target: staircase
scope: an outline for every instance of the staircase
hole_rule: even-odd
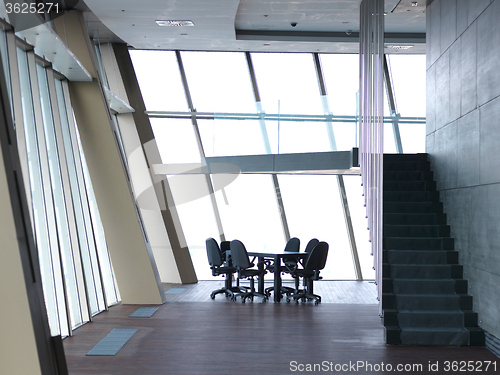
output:
[[[472,296],[467,294],[468,284],[463,278],[463,270],[458,261],[458,252],[454,250],[454,239],[450,237],[450,228],[446,223],[446,219],[427,156],[427,154],[386,154],[384,158],[384,208],[382,309],[387,344],[460,346],[471,345],[485,346],[485,333],[478,325],[478,316],[472,309]]]

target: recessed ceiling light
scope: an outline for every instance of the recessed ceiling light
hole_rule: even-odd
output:
[[[389,45],[385,45],[386,48],[397,50],[405,50],[415,47],[412,45],[397,45],[391,44]]]
[[[186,20],[156,20],[156,23],[160,26],[194,26],[194,24],[192,21]]]
[[[418,6],[418,2],[412,2],[411,6],[413,7],[417,7]]]

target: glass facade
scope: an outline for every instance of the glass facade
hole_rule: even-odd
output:
[[[206,157],[352,150],[358,144],[359,55],[287,53],[131,51],[131,56],[162,158],[164,164],[200,163]],[[223,234],[227,240],[240,239],[248,249],[281,249],[285,246],[287,229],[291,237],[300,237],[302,250],[312,237],[330,243],[330,259],[323,274],[325,279],[356,279],[356,273],[350,240],[354,240],[360,261],[360,270],[363,279],[374,279],[374,273],[360,176],[343,176],[354,235],[349,237],[337,175],[285,175],[241,174],[236,176],[211,175],[211,183],[215,190],[216,206],[211,205],[205,175],[182,175],[168,176],[182,225],[199,279],[212,279],[206,258],[205,239],[210,236],[218,239],[217,217],[222,224]],[[402,66],[425,75],[425,59],[420,56],[391,56],[392,72],[396,94],[400,100],[399,128],[405,152],[424,152],[425,120],[419,111],[408,111],[405,103],[412,98]],[[152,83],[169,76],[171,83],[161,103],[153,106],[151,98],[161,96]],[[397,152],[393,135],[393,120],[389,116],[386,120],[387,152]],[[413,80],[410,87],[421,104],[425,102],[425,80]],[[230,182],[225,187],[214,187],[217,178]],[[321,91],[321,80],[327,92]],[[276,202],[282,197],[283,207]]]
[[[68,81],[58,73],[54,72],[49,64],[37,56],[33,50],[25,50],[23,43],[12,49],[6,38],[16,38],[12,33],[2,31],[0,37],[0,47],[12,109],[17,131],[21,133],[26,153],[25,166],[29,180],[24,183],[31,202],[30,215],[39,256],[43,290],[51,334],[65,336],[71,335],[73,329],[91,320],[92,316],[119,302],[120,297],[115,282],[103,231],[83,153],[79,144],[78,129],[74,119],[69,96]],[[11,67],[16,65],[16,71],[12,72],[7,63],[7,56],[11,61]],[[11,74],[16,74],[20,79],[11,79]],[[20,108],[15,108],[14,103],[20,103]]]

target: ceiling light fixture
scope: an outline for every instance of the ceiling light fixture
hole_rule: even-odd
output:
[[[413,7],[417,7],[418,6],[418,2],[412,2],[411,6]]]
[[[182,26],[194,26],[194,24],[192,21],[186,20],[156,20],[156,23],[160,26],[175,26],[173,27]]]
[[[406,50],[414,47],[414,45],[399,45],[392,44],[388,45],[385,45],[386,48],[397,50]]]

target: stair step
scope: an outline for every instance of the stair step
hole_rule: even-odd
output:
[[[451,279],[427,279],[423,280],[415,279],[393,279],[392,282],[393,293],[396,294],[454,294],[456,290],[456,285],[455,280]]]
[[[436,191],[436,185],[435,181],[384,181],[383,187],[384,191]]]
[[[440,202],[384,202],[383,209],[383,213],[443,213],[443,204]]]
[[[447,250],[408,250],[404,251],[396,250],[386,250],[386,258],[384,258],[384,262],[390,264],[412,264],[417,265],[432,264],[436,265],[443,264],[458,264],[458,252]]]
[[[383,213],[383,220],[384,224],[391,225],[446,225],[446,214],[426,213],[407,214],[399,213]]]
[[[444,311],[459,310],[461,297],[457,295],[437,295],[431,294],[425,295],[403,294],[397,294],[395,297],[396,303],[396,307],[399,311],[406,310],[414,311],[437,310]]]
[[[415,237],[385,237],[383,240],[383,248],[389,250],[454,250],[454,239],[449,237],[437,238]]]
[[[432,329],[426,328],[402,328],[400,334],[401,344],[406,345],[424,345],[447,346],[464,346],[469,344],[469,332],[465,328],[455,329],[450,329],[436,328]]]
[[[404,154],[396,153],[388,153],[383,155],[383,158],[384,162],[388,162],[393,161],[398,162],[405,161],[403,162],[414,161],[427,161],[429,156],[425,153],[408,153]]]
[[[462,266],[458,265],[449,265],[421,264],[417,265],[411,264],[392,264],[390,267],[390,276],[394,279],[400,278],[413,279],[440,279],[459,278],[463,277]]]
[[[407,161],[409,162],[401,161],[384,161],[384,171],[420,171],[424,170],[429,171],[430,169],[430,161]]]
[[[420,171],[384,171],[383,175],[384,183],[390,181],[433,181],[433,172],[429,171]]]
[[[453,311],[433,310],[418,310],[410,311],[400,310],[398,313],[398,320],[400,328],[409,328],[413,327],[424,328],[464,328],[464,313],[458,310]]]
[[[450,237],[450,227],[447,225],[384,225],[384,236],[389,237]]]
[[[383,191],[383,208],[382,297],[383,320],[387,344],[460,346],[467,345],[484,345],[485,333],[478,325],[478,314],[472,310],[473,304],[472,296],[468,295],[468,283],[463,278],[463,268],[459,263],[458,252],[454,250],[454,243],[439,197],[427,154],[384,154]]]
[[[439,192],[435,191],[383,191],[383,197],[384,203],[391,202],[413,202],[432,201],[439,202]]]

